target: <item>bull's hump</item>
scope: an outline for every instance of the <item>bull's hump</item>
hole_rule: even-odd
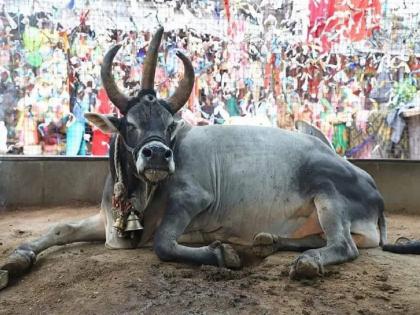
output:
[[[249,174],[248,168],[251,166],[264,172],[264,176],[268,172],[272,172],[272,168],[281,168],[297,170],[306,159],[322,155],[328,158],[337,159],[336,155],[318,139],[304,134],[275,128],[254,126],[209,126],[207,127],[195,127],[188,131],[182,139],[177,143],[176,162],[179,171],[184,165],[189,172],[193,166],[202,169],[204,165],[212,166],[212,172],[223,171],[228,168],[234,168],[238,173],[242,165],[244,174]]]
[[[294,144],[291,148],[311,145],[311,141],[305,135],[290,131],[278,128],[254,126],[240,126],[216,125],[215,126],[197,127],[192,128],[188,133],[183,141],[192,142],[196,142],[199,144],[213,145],[221,145],[219,146],[234,144],[240,146],[244,145],[253,146],[276,144],[281,145],[283,144],[288,145]]]

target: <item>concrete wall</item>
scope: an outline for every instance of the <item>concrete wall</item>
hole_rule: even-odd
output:
[[[420,214],[420,160],[353,160],[352,162],[372,175],[376,182],[378,187],[384,198],[386,210],[390,212],[396,212],[415,213]]]
[[[0,208],[6,209],[21,206],[51,206],[69,204],[77,202],[90,203],[99,203],[100,201],[105,178],[108,172],[108,162],[106,158],[86,157],[50,157],[0,156]],[[355,164],[370,173],[376,181],[378,186],[384,197],[387,211],[414,213],[420,213],[420,161],[382,160],[352,160]]]
[[[18,206],[51,206],[67,204],[79,202],[94,203],[99,203],[105,179],[108,172],[108,160],[104,158],[83,157],[85,158],[71,157],[54,157],[0,156],[0,208],[6,209]]]

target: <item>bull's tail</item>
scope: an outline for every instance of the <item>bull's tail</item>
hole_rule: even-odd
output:
[[[380,245],[384,251],[387,251],[402,254],[420,254],[420,240],[409,240],[402,238],[398,239],[395,244],[386,244],[387,240],[386,223],[384,213],[382,210],[378,219],[378,224],[380,235]],[[403,243],[402,239],[405,239]]]
[[[384,251],[387,251],[402,254],[416,254],[420,255],[420,241],[416,240],[412,240],[414,241],[407,241],[403,243],[399,243],[398,241],[394,244],[386,244],[382,247]]]

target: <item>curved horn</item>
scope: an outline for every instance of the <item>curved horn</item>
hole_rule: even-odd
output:
[[[125,114],[127,109],[130,98],[128,97],[119,90],[116,84],[112,75],[112,66],[113,60],[116,54],[121,47],[121,45],[116,45],[109,50],[105,56],[101,68],[101,76],[103,85],[109,98],[114,105],[117,106],[122,114]]]
[[[158,52],[160,44],[164,29],[161,26],[154,35],[150,43],[144,62],[143,73],[142,78],[141,89],[149,89],[154,90],[154,82],[155,72],[157,61]]]
[[[179,51],[175,54],[182,60],[184,67],[184,77],[180,82],[178,87],[173,94],[167,100],[172,109],[174,113],[178,111],[188,100],[193,88],[194,84],[194,80],[195,76],[193,67],[189,59],[182,53]]]

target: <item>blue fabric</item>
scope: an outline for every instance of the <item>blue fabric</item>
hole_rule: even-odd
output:
[[[167,56],[166,65],[166,73],[170,76],[171,76],[176,73],[178,69],[177,64],[176,49],[170,49],[168,52]]]
[[[81,155],[86,155],[86,142],[83,137],[85,133],[85,123],[77,121],[71,124],[67,130],[66,139],[66,155],[72,156]]]
[[[74,156],[77,155],[86,155],[86,142],[84,139],[85,130],[85,126],[86,120],[83,114],[89,111],[89,97],[87,94],[82,100],[76,99],[74,107],[72,112],[75,118],[75,122],[74,122],[68,127],[66,137],[66,155]]]
[[[346,150],[345,155],[347,157],[351,157],[358,153],[359,152],[368,144],[374,142],[375,138],[375,136],[373,135],[371,135],[361,143],[358,145],[350,149]]]
[[[73,109],[73,113],[77,121],[85,123],[86,121],[83,114],[89,111],[89,96],[85,96],[83,99],[83,100],[76,99],[75,104]]]
[[[387,119],[387,124],[393,129],[391,137],[391,141],[394,143],[399,143],[401,139],[402,134],[406,125],[405,119],[402,116],[403,112],[407,110],[414,107],[414,103],[408,103],[394,109],[388,114]]]
[[[67,3],[66,8],[72,10],[73,10],[75,6],[75,0],[71,0]]]

